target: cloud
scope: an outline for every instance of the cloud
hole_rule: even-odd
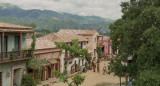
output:
[[[127,0],[1,0],[0,2],[6,3],[10,3],[18,6],[24,9],[39,9],[43,10],[46,9],[55,11],[60,12],[65,12],[79,15],[88,16],[93,16],[91,15],[100,16],[106,18],[117,19],[121,17],[122,13],[121,14],[121,9],[120,5],[121,1],[129,1]]]

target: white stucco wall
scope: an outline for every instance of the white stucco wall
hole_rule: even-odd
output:
[[[12,68],[16,66],[23,66],[22,70],[26,69],[25,68],[26,62],[24,61],[17,61],[19,62],[15,61],[17,62],[2,63],[0,65],[0,72],[2,72],[2,86],[11,86],[12,74]],[[22,74],[19,75],[22,76]],[[18,78],[20,77],[15,77]],[[20,86],[20,85],[19,84],[19,86]]]
[[[97,58],[97,51],[94,56],[94,50],[97,49],[97,42],[98,38],[97,40],[97,35],[99,35],[99,33],[95,33],[96,34],[93,34],[92,40],[93,44],[92,48],[93,46],[92,53],[93,51],[93,56]],[[96,40],[95,41],[95,39],[96,39]]]
[[[0,63],[0,72],[2,72],[2,86],[11,86],[11,81],[13,77],[12,76],[12,69],[15,67],[21,66],[23,68],[19,68],[23,70],[25,69],[26,62],[25,61],[24,59],[24,61],[20,61],[10,62],[4,63]],[[13,48],[14,50],[15,44],[15,36],[17,35],[21,35],[18,33],[13,33],[15,34],[11,33],[6,33],[3,35],[7,36],[8,36],[8,44],[7,42],[8,49],[6,50],[11,51],[12,51]],[[26,48],[26,40],[25,37],[26,39],[26,34],[22,34],[22,48]],[[1,46],[2,48],[1,43],[1,36],[0,38],[0,53],[1,51]],[[20,72],[18,76],[21,77],[22,75]],[[1,35],[2,37],[2,34],[0,34]],[[17,81],[20,82],[22,81]],[[18,78],[17,76],[16,78]],[[19,84],[18,86],[20,86]]]

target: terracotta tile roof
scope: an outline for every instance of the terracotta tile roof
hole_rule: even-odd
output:
[[[8,28],[13,29],[31,29],[31,27],[24,26],[11,24],[7,23],[0,22],[0,28],[4,28],[3,29],[7,28],[10,29]]]
[[[51,48],[55,48],[56,47],[54,43],[48,40],[37,38],[36,40],[36,44],[35,49],[42,49]],[[27,39],[27,48],[31,48],[32,39]]]
[[[78,39],[78,41],[87,41],[87,39],[82,36],[77,35],[72,33],[71,34],[65,33],[53,33],[49,34],[40,38],[45,39],[46,39],[53,42],[70,42],[74,39]]]
[[[96,31],[98,30],[81,30],[69,29],[61,29],[57,32],[60,33],[70,33],[79,34],[80,35],[81,34],[92,35],[99,32]]]

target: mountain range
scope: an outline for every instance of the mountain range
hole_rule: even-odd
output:
[[[47,33],[56,32],[60,29],[89,29],[98,30],[99,33],[103,35],[109,35],[109,30],[108,28],[109,24],[113,22],[113,20],[109,19],[102,18],[97,16],[82,16],[66,13],[59,12],[48,10],[42,10],[36,9],[26,10],[14,5],[7,3],[0,3],[0,22],[4,22],[8,23],[24,25],[33,24],[37,25],[35,26],[37,27],[33,29],[37,32],[38,32],[37,35],[38,33],[37,37],[47,34]]]

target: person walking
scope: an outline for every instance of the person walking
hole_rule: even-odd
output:
[[[100,70],[100,62],[98,58],[97,63],[97,71],[99,74]]]
[[[97,71],[99,74],[100,70],[100,63],[97,63]]]
[[[94,72],[96,72],[96,63],[94,63]]]
[[[106,71],[106,64],[104,64],[103,71],[103,75],[105,75]]]
[[[86,72],[86,68],[84,64],[83,67],[83,72]]]

